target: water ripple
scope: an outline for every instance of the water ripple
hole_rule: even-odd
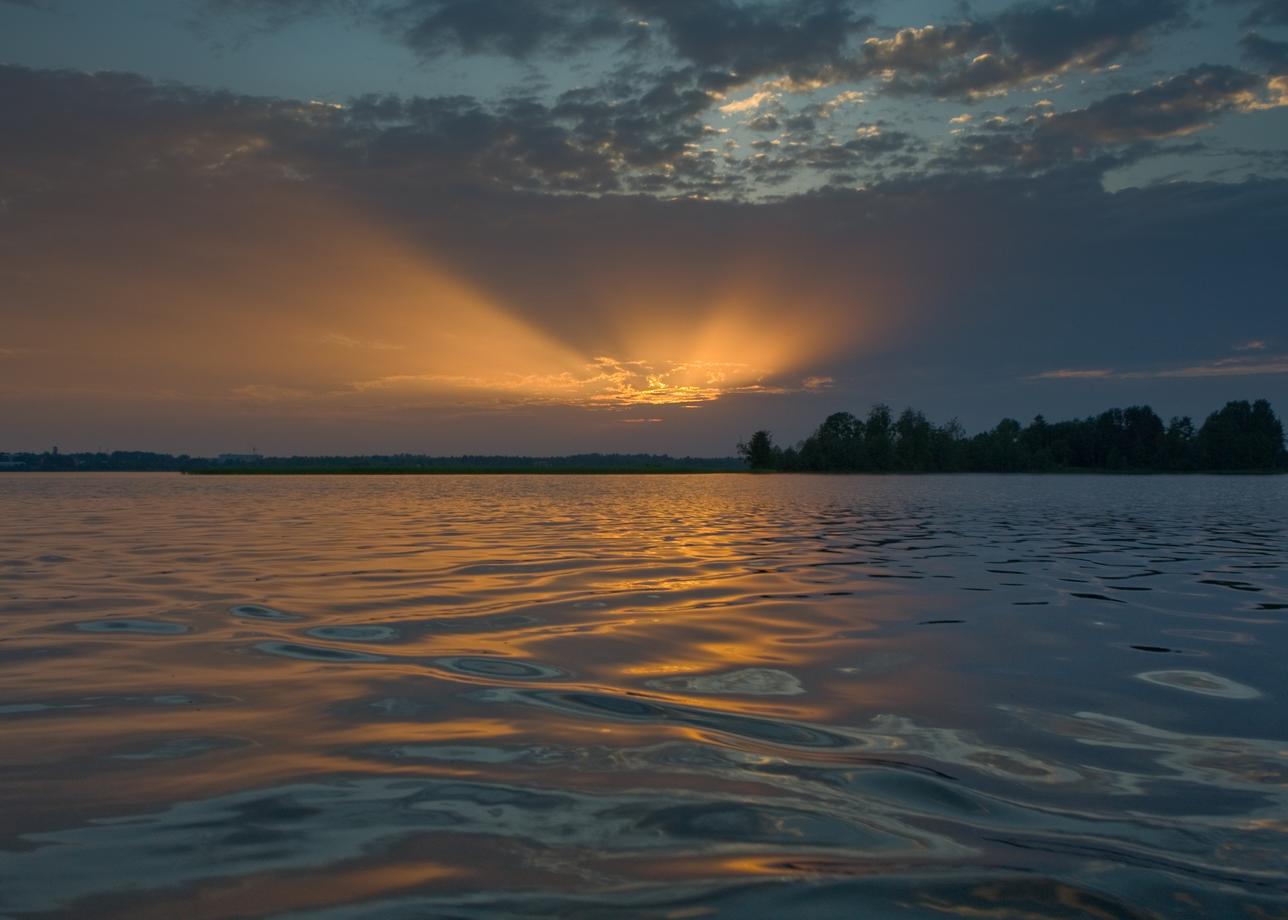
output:
[[[1265,917],[1288,911],[1288,719],[1288,617],[1288,478],[1232,477],[200,477],[25,474],[0,478],[0,815],[0,914],[129,917],[707,916],[745,918],[868,916]]]

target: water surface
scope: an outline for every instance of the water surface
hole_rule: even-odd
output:
[[[0,916],[395,918],[525,916],[612,917],[1288,917],[1288,536],[1288,477],[443,476],[206,478],[159,475],[15,474],[0,477]]]

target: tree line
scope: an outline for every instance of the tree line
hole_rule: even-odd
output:
[[[1209,415],[1198,429],[1189,417],[1175,417],[1166,423],[1147,405],[1110,410],[1087,418],[1049,423],[1041,414],[1026,426],[1006,417],[991,430],[968,436],[956,419],[941,425],[932,424],[923,413],[909,407],[896,417],[886,404],[876,404],[863,420],[848,412],[830,414],[812,434],[794,446],[778,446],[769,431],[759,430],[737,448],[746,465],[755,470],[849,472],[1044,472],[1075,470],[1186,472],[1288,470],[1283,426],[1266,399],[1253,401],[1233,401]]]

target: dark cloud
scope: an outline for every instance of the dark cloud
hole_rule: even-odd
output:
[[[469,54],[493,53],[524,59],[539,53],[570,54],[602,40],[638,46],[662,41],[678,59],[699,69],[714,69],[748,79],[771,72],[805,76],[841,63],[851,34],[870,25],[870,18],[856,12],[856,0],[587,0],[208,0],[206,10],[213,13],[237,13],[279,24],[303,15],[340,12],[371,17],[385,24],[407,45],[428,56],[454,49]]]
[[[366,170],[424,185],[476,184],[519,189],[595,192],[618,190],[629,173],[660,172],[671,176],[670,190],[687,190],[716,181],[709,167],[693,162],[692,145],[702,138],[702,125],[692,116],[703,107],[689,92],[661,88],[621,105],[594,91],[567,93],[551,105],[513,98],[489,107],[470,97],[403,98],[367,96],[344,106],[299,103],[154,83],[134,74],[34,70],[0,66],[0,102],[7,114],[7,129],[0,137],[0,182],[9,187],[39,188],[38,177],[52,169],[78,170],[101,180],[118,172],[161,169],[187,171],[211,181],[226,173],[254,170],[297,176],[344,170]]]
[[[907,132],[892,129],[882,124],[874,123],[861,126],[847,139],[820,138],[808,137],[798,140],[790,139],[752,144],[756,152],[746,167],[751,176],[759,181],[780,185],[807,171],[828,176],[832,184],[851,185],[859,184],[855,171],[861,171],[868,181],[878,181],[889,169],[910,169],[917,161],[908,154],[922,150],[923,143]]]
[[[870,18],[856,12],[855,0],[706,0],[698,3],[673,0],[391,0],[379,6],[382,17],[397,28],[406,44],[427,54],[454,47],[466,53],[497,53],[523,58],[540,51],[566,53],[606,39],[639,46],[662,41],[680,61],[701,70],[715,70],[745,80],[772,73],[808,80],[822,70],[842,66],[852,34],[870,25]]]
[[[715,91],[769,77],[799,86],[881,78],[891,92],[975,98],[1073,69],[1102,67],[1141,50],[1150,34],[1189,23],[1185,0],[1078,0],[1057,4],[1023,1],[992,15],[895,32],[887,37],[872,36],[873,19],[853,0],[440,0],[210,0],[209,10],[255,15],[276,23],[310,12],[345,11],[381,22],[411,48],[430,57],[450,50],[467,54],[498,54],[525,60],[542,54],[568,55],[608,40],[619,47],[667,53],[693,86]]]
[[[1240,39],[1240,46],[1246,56],[1272,73],[1277,74],[1288,73],[1288,41],[1279,41],[1266,38],[1256,33],[1251,33]]]
[[[939,26],[903,29],[887,39],[871,38],[863,44],[861,63],[852,68],[856,76],[883,75],[890,91],[898,93],[927,93],[942,97],[973,97],[1007,90],[1030,81],[1058,74],[1074,67],[1091,68],[1104,66],[1142,49],[1149,33],[1177,27],[1189,22],[1185,0],[1084,0],[1056,5],[1028,2],[1016,4],[991,17]]]
[[[1083,109],[1055,115],[1042,121],[1036,133],[1039,142],[1054,143],[1076,152],[1084,146],[1112,146],[1188,135],[1210,125],[1215,118],[1228,111],[1256,107],[1264,82],[1261,78],[1229,66],[1202,65],[1141,90],[1112,95]]]
[[[862,47],[862,63],[854,66],[860,75],[885,74],[901,88],[911,88],[916,80],[941,78],[944,71],[965,58],[977,55],[993,35],[993,30],[985,25],[967,22],[936,26],[902,28],[888,39],[869,38]]]
[[[11,189],[39,188],[46,173],[81,174],[95,182],[111,181],[116,175],[144,170],[170,170],[211,177],[221,172],[262,165],[279,151],[305,152],[328,133],[339,141],[340,115],[329,107],[155,83],[137,75],[111,72],[44,71],[0,65],[0,110],[5,111],[5,131],[0,134],[0,182]]]
[[[1223,5],[1246,8],[1247,12],[1242,23],[1247,26],[1281,26],[1288,25],[1288,4],[1282,0],[1221,0]]]
[[[1188,21],[1185,0],[1086,0],[1080,3],[1054,5],[1032,2],[1018,4],[996,16],[994,24],[1006,48],[1018,59],[1026,62],[1025,69],[1038,72],[1055,72],[1073,63],[1093,67],[1107,65],[1127,52],[1138,49],[1148,31],[1162,27],[1174,27]]]
[[[1143,89],[1111,95],[1081,109],[1055,114],[1041,108],[1022,121],[991,120],[981,123],[929,160],[925,141],[879,120],[841,129],[822,115],[790,115],[775,103],[752,115],[744,126],[766,138],[742,154],[703,121],[711,95],[693,84],[693,68],[656,72],[636,96],[625,86],[602,85],[568,91],[549,101],[511,96],[490,105],[468,96],[430,97],[363,96],[342,106],[253,97],[152,82],[137,75],[0,68],[0,100],[9,118],[0,142],[0,187],[10,199],[34,193],[52,169],[64,178],[78,172],[97,181],[139,170],[185,173],[209,182],[246,172],[290,179],[367,174],[418,188],[478,187],[520,191],[756,197],[758,185],[777,187],[794,180],[798,192],[830,177],[863,175],[865,184],[909,172],[986,169],[1024,174],[1094,163],[1102,171],[1155,152],[1157,144],[1194,134],[1227,112],[1255,110],[1288,103],[1288,88],[1236,68],[1205,64]]]
[[[1081,109],[1056,114],[1041,109],[1024,123],[987,125],[964,135],[952,151],[935,162],[943,169],[988,168],[1039,172],[1078,163],[1091,164],[1103,171],[1160,151],[1156,143],[1188,136],[1208,127],[1223,114],[1284,104],[1264,78],[1229,66],[1202,65],[1143,89],[1111,95]]]
[[[625,38],[629,25],[620,3],[588,3],[583,0],[400,0],[387,4],[381,11],[382,17],[398,31],[406,44],[424,54],[434,54],[454,47],[468,54],[497,53],[523,59],[538,51],[573,52],[599,40]]]
[[[672,0],[627,0],[629,6],[651,23],[657,21],[678,56],[700,68],[728,71],[743,81],[769,75],[784,76],[803,83],[841,70],[847,63],[851,37],[870,26],[872,19],[856,12],[853,0],[789,0],[782,2],[742,3],[726,0],[695,3]]]
[[[1186,0],[1074,0],[1057,4],[1024,0],[991,14],[875,36],[864,5],[844,0],[430,0],[214,0],[217,8],[280,18],[327,10],[374,17],[420,53],[498,54],[525,60],[548,54],[568,55],[602,41],[648,53],[621,58],[592,85],[567,92],[549,102],[447,104],[421,100],[416,117],[406,105],[358,144],[387,165],[415,171],[418,159],[457,170],[458,177],[516,188],[593,192],[640,191],[655,194],[752,195],[756,185],[779,187],[795,179],[813,185],[825,177],[874,181],[921,168],[1015,170],[1025,174],[1095,160],[1103,170],[1148,155],[1158,142],[1197,131],[1225,111],[1252,107],[1243,101],[1256,90],[1251,77],[1229,68],[1199,68],[1135,93],[1121,93],[1086,108],[1025,124],[990,124],[967,132],[945,152],[918,165],[926,146],[887,128],[867,136],[834,136],[828,104],[815,101],[793,110],[782,96],[800,88],[877,80],[882,93],[976,99],[1056,77],[1069,70],[1103,68],[1142,51],[1151,36],[1190,24]],[[702,120],[728,93],[757,81],[776,90],[769,101],[751,108],[741,127],[786,141],[752,145],[748,157],[714,151]],[[1275,42],[1249,37],[1244,51],[1261,59],[1276,52]]]

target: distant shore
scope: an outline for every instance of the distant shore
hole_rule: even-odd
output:
[[[1151,469],[1109,469],[1090,467],[1051,468],[1038,470],[802,470],[749,469],[745,467],[542,467],[525,466],[505,467],[377,467],[321,466],[243,467],[231,466],[184,469],[128,468],[0,469],[0,474],[49,473],[71,474],[86,473],[162,473],[208,477],[365,476],[490,476],[504,475],[547,476],[733,475],[744,476],[808,476],[831,477],[867,476],[889,477],[918,476],[1097,476],[1120,477],[1177,476],[1288,476],[1288,469],[1188,470]]]
[[[185,475],[212,476],[368,475],[701,475],[777,476],[782,475],[829,476],[924,476],[951,475],[955,476],[1006,475],[1049,476],[1090,475],[1103,476],[1172,476],[1183,475],[1257,476],[1288,475],[1288,469],[1216,470],[1109,470],[1098,468],[1067,468],[1036,471],[805,471],[693,468],[541,468],[525,467],[503,468],[371,468],[318,467],[314,468],[207,469],[178,471]]]
[[[874,477],[963,476],[1089,476],[1122,477],[1187,476],[1288,476],[1286,469],[1206,470],[1111,470],[1100,468],[1072,468],[1039,470],[993,471],[960,470],[954,471],[775,470],[726,468],[539,468],[525,467],[503,468],[373,468],[317,467],[313,468],[228,468],[222,469],[208,468],[184,470],[128,469],[0,470],[0,477],[7,473],[57,473],[61,474],[96,473],[134,474],[141,473],[221,477],[363,476],[496,476],[501,475],[552,476],[728,475],[761,477],[788,476],[835,477],[867,476]]]
[[[211,468],[177,471],[186,475],[209,476],[282,476],[305,475],[580,475],[641,475],[744,474],[752,471],[737,468],[631,467],[582,468],[568,467],[541,468],[537,467],[486,468],[472,467],[387,467],[303,467],[299,468]]]
[[[577,454],[558,456],[506,455],[460,455],[438,456],[417,454],[280,456],[245,454],[204,457],[135,451],[65,453],[55,449],[41,453],[0,453],[0,472],[177,472],[197,475],[380,474],[629,474],[739,472],[748,468],[738,457],[675,457],[663,454]]]
[[[1144,475],[1207,473],[1267,474],[1288,472],[1284,426],[1266,399],[1229,401],[1197,427],[1189,417],[1174,417],[1166,424],[1148,405],[1111,409],[1094,416],[1051,423],[1038,414],[1028,426],[1006,417],[993,429],[970,436],[955,420],[936,425],[912,407],[896,416],[886,404],[875,404],[864,420],[848,412],[831,413],[813,433],[795,445],[779,446],[764,428],[737,446],[737,457],[673,456],[661,453],[579,453],[560,455],[417,454],[407,453],[352,455],[337,454],[273,456],[255,450],[207,457],[146,451],[61,452],[56,446],[45,452],[0,452],[0,472],[177,472],[198,475],[626,475],[731,473],[902,474],[1006,473]]]

